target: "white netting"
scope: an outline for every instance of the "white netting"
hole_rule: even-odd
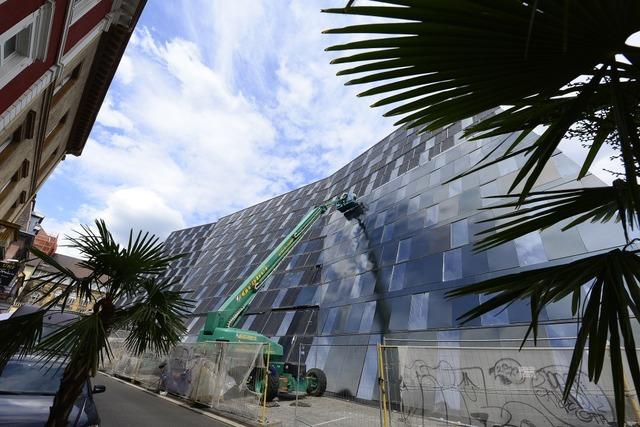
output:
[[[176,345],[167,356],[161,357],[148,352],[140,356],[134,356],[124,350],[121,339],[111,340],[113,359],[105,361],[102,368],[105,372],[134,381],[151,390],[167,392],[193,402],[257,421],[262,414],[260,395],[254,392],[257,375],[264,374],[263,346],[259,344],[213,342]]]
[[[390,419],[392,424],[422,425],[426,422],[451,421],[469,425],[555,426],[560,425],[583,426],[600,426],[615,422],[615,415],[612,383],[610,374],[606,368],[597,384],[589,382],[584,367],[578,375],[569,400],[563,401],[563,391],[573,348],[525,348],[520,351],[515,348],[437,347],[392,346],[384,348],[383,365],[391,414]],[[635,419],[632,404],[635,390],[628,390],[629,395],[627,420]]]

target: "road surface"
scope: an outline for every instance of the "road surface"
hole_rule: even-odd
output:
[[[186,427],[228,427],[228,425],[204,415],[179,406],[170,402],[102,374],[98,374],[91,383],[106,385],[106,392],[94,396],[101,420],[101,427],[151,426],[158,427],[173,427],[177,426]]]

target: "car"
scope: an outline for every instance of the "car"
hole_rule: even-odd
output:
[[[31,427],[42,427],[48,419],[50,406],[59,387],[64,367],[61,362],[55,361],[45,366],[36,358],[31,356],[18,359],[12,359],[8,362],[0,376],[0,426]],[[93,399],[93,394],[105,392],[105,387],[101,385],[96,385],[92,387],[90,381],[87,381],[69,416],[68,427],[87,427],[100,425],[100,420],[95,403]]]

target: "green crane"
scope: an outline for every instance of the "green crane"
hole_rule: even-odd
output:
[[[311,369],[308,373],[304,368],[283,361],[283,349],[281,345],[260,333],[235,327],[240,318],[266,280],[282,261],[288,256],[305,234],[323,213],[334,207],[350,219],[360,211],[360,206],[354,193],[343,193],[342,195],[311,209],[294,228],[223,303],[217,311],[209,312],[204,326],[198,337],[198,342],[214,341],[256,343],[263,343],[270,358],[268,384],[260,380],[263,376],[258,374],[255,388],[258,393],[265,392],[269,400],[282,393],[305,392],[316,395],[321,395],[326,387],[326,377],[320,369]]]

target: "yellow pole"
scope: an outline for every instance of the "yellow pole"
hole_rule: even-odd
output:
[[[628,401],[630,402],[630,405],[635,418],[636,423],[640,421],[640,407],[638,403],[638,391],[636,389],[634,394],[633,390],[629,386],[626,376],[623,371],[623,382],[624,392]]]
[[[263,397],[262,414],[262,418],[261,423],[266,426],[266,405],[267,401],[268,383],[269,368],[270,358],[270,346],[267,346],[267,352],[265,372],[263,388]]]
[[[379,382],[380,396],[382,404],[382,417],[383,427],[389,427],[389,415],[387,411],[387,404],[386,387],[384,375],[384,368],[383,361],[382,346],[379,344],[377,344],[378,356],[378,361],[380,380]]]

